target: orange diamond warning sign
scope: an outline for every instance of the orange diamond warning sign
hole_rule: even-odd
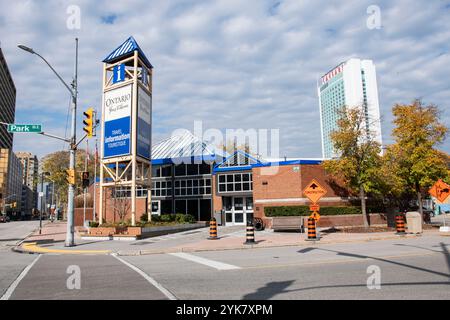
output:
[[[320,220],[320,214],[316,211],[314,212],[310,215],[310,219],[311,218],[315,219],[316,223]]]
[[[303,191],[303,193],[311,202],[316,203],[327,193],[326,189],[321,186],[314,178],[307,186]]]
[[[430,191],[429,189],[429,194],[436,198],[439,202],[443,203],[447,198],[450,194],[450,185],[447,184],[440,179],[431,187]]]

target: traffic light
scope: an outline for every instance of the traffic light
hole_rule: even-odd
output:
[[[73,186],[76,182],[75,177],[75,170],[68,169],[67,171],[66,169],[66,175],[67,173],[66,179],[69,184],[73,184]]]
[[[89,186],[89,172],[86,171],[82,173],[82,184],[83,188],[88,188]]]
[[[94,135],[94,127],[95,121],[94,116],[94,112],[93,108],[89,108],[87,111],[83,112],[83,113],[86,118],[87,119],[83,120],[83,124],[86,126],[83,129],[87,134],[88,139]]]

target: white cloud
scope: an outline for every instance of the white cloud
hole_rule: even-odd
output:
[[[367,8],[373,1],[279,1],[249,1],[227,0],[198,2],[133,0],[129,1],[14,1],[0,0],[0,7],[9,9],[0,11],[1,43],[18,90],[16,117],[23,122],[40,120],[46,128],[64,136],[68,102],[67,92],[43,62],[16,47],[20,43],[30,46],[47,58],[66,81],[70,82],[73,74],[74,38],[80,37],[79,92],[79,119],[81,123],[81,110],[91,106],[99,108],[101,101],[101,60],[129,36],[134,36],[154,66],[153,137],[155,141],[168,135],[176,128],[193,128],[193,120],[204,120],[204,128],[280,128],[281,154],[289,156],[320,157],[320,129],[316,81],[323,73],[350,57],[373,59],[377,67],[384,140],[390,143],[391,120],[390,108],[396,103],[407,103],[417,97],[439,105],[443,111],[442,121],[450,124],[448,77],[450,58],[450,27],[448,1],[377,1],[381,9],[382,29],[369,30],[366,26]],[[26,136],[15,137],[16,149],[29,150],[39,155],[59,149],[61,145],[42,141],[33,145]],[[67,30],[66,24],[68,4],[80,5],[82,17],[81,30]],[[101,21],[105,16],[116,16],[112,25]],[[449,152],[450,144],[448,140],[442,147]]]

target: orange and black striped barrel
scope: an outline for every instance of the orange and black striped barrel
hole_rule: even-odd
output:
[[[245,244],[250,244],[255,243],[255,229],[253,225],[254,224],[248,224],[246,228],[246,240]]]
[[[316,226],[316,222],[314,218],[309,218],[308,221],[308,240],[317,240]]]
[[[213,219],[210,222],[210,235],[208,239],[212,240],[216,240],[217,238],[217,223],[215,218],[211,218]]]
[[[405,234],[406,229],[405,228],[405,222],[404,215],[400,213],[396,215],[396,230],[397,230],[396,234]]]

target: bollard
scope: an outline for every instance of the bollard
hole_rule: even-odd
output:
[[[404,219],[404,215],[400,213],[396,215],[396,230],[397,230],[396,234],[398,235],[402,235],[406,234],[405,223]]]
[[[243,244],[254,244],[255,242],[255,229],[252,222],[250,220],[247,224],[246,231],[246,242]]]
[[[210,235],[208,239],[211,240],[217,240],[217,223],[215,218],[212,218],[210,222]]]
[[[317,238],[316,229],[316,223],[314,218],[309,218],[308,221],[308,236],[307,240],[309,241],[313,241],[320,240]]]

